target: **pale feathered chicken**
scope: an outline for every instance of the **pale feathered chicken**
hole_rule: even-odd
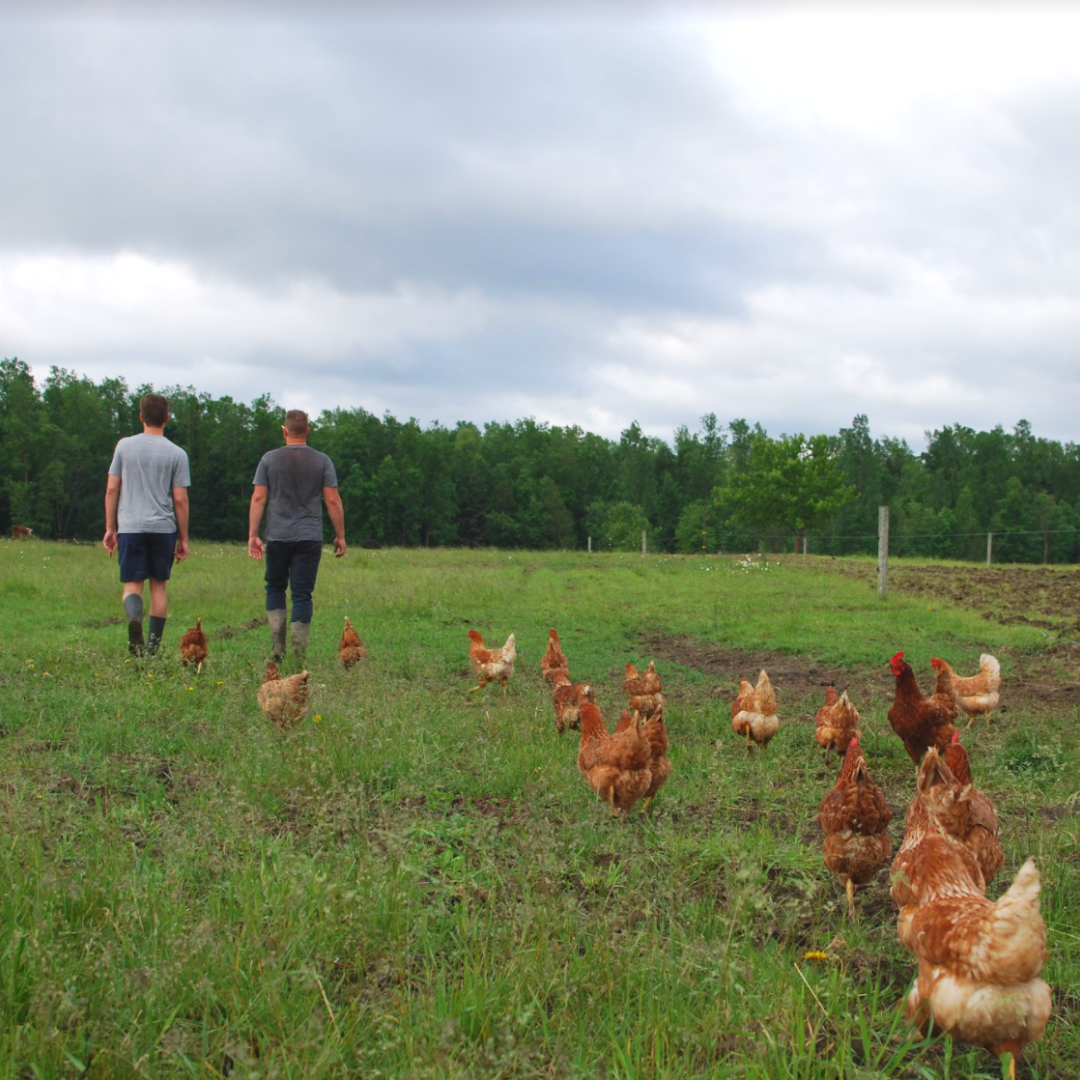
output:
[[[1046,932],[1039,905],[1040,876],[1033,859],[1027,859],[1008,890],[996,903],[986,898],[977,876],[972,874],[972,858],[964,845],[931,826],[912,854],[913,873],[918,883],[918,900],[902,907],[898,924],[899,938],[918,960],[918,973],[905,1004],[905,1017],[925,1034],[931,1026],[964,1041],[987,1048],[998,1057],[1010,1053],[1010,1076],[1015,1078],[1015,1062],[1027,1044],[1041,1038],[1051,1013],[1051,989],[1040,976],[1046,957]]]
[[[817,712],[815,718],[815,740],[826,752],[826,760],[830,751],[844,752],[852,739],[861,739],[860,714],[848,697],[846,690],[839,698],[835,689],[831,684],[825,691],[825,703]]]
[[[480,690],[490,683],[500,682],[505,697],[509,678],[513,675],[516,656],[516,637],[512,632],[502,647],[491,649],[485,647],[482,635],[477,630],[470,630],[467,635],[470,639],[470,660],[477,673],[478,682],[476,686],[470,689],[470,693]]]
[[[756,685],[752,685],[745,679],[740,679],[738,695],[732,704],[732,727],[736,734],[745,735],[748,752],[752,742],[764,750],[777,731],[779,725],[776,694],[766,671],[761,669]]]
[[[308,711],[309,689],[309,672],[305,670],[282,679],[275,663],[271,661],[266,665],[265,681],[259,688],[257,694],[258,703],[280,733],[296,726]]]
[[[948,671],[951,682],[951,691],[955,704],[969,716],[968,729],[978,716],[983,716],[989,725],[991,712],[998,706],[1000,698],[1001,674],[999,661],[991,654],[981,654],[980,659],[980,672],[975,676],[959,677],[947,662],[937,657],[931,659],[931,666],[939,672]]]

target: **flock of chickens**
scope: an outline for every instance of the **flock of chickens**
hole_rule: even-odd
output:
[[[1005,862],[992,800],[973,786],[969,760],[954,723],[960,713],[988,719],[999,701],[1000,665],[992,655],[981,656],[979,674],[961,679],[945,660],[932,659],[937,679],[933,695],[924,696],[909,664],[899,652],[889,662],[897,687],[887,719],[918,769],[914,795],[907,811],[903,841],[893,862],[890,894],[899,906],[898,938],[918,961],[918,974],[904,1004],[906,1019],[921,1032],[941,1031],[1008,1057],[1010,1077],[1025,1045],[1042,1037],[1051,1012],[1050,989],[1040,976],[1046,956],[1046,933],[1039,906],[1040,878],[1033,859],[1025,861],[1009,890],[995,903],[986,897],[986,887]],[[641,799],[643,811],[671,773],[662,686],[653,662],[641,673],[628,663],[623,686],[629,700],[613,733],[608,732],[589,683],[572,683],[556,629],[551,629],[540,672],[552,691],[556,730],[581,729],[577,766],[593,791],[610,805],[612,814],[625,813]],[[848,696],[830,686],[815,717],[815,739],[828,755],[833,749],[845,753],[836,783],[819,805],[826,867],[846,886],[850,914],[855,915],[854,887],[868,884],[887,864],[893,849],[887,829],[892,816],[884,795],[871,776],[860,744],[860,714]],[[764,750],[779,728],[776,692],[765,669],[754,684],[742,678],[731,711],[733,732]],[[470,658],[478,677],[473,692],[497,681],[505,691],[517,657],[514,634],[501,648],[488,649],[478,631],[470,631]]]
[[[969,759],[954,723],[960,713],[989,718],[999,699],[1000,665],[992,655],[983,654],[978,675],[960,679],[943,659],[931,660],[938,677],[932,696],[924,696],[902,651],[889,661],[897,685],[888,721],[918,768],[914,794],[906,813],[904,838],[892,864],[890,894],[899,907],[898,938],[918,961],[918,974],[904,1005],[906,1019],[922,1032],[941,1031],[1009,1057],[1009,1074],[1015,1078],[1015,1062],[1026,1044],[1042,1037],[1051,1012],[1050,988],[1040,976],[1046,956],[1046,932],[1039,905],[1040,877],[1033,859],[1025,861],[1011,886],[996,903],[986,897],[986,887],[1005,863],[993,801],[973,785]],[[852,913],[854,886],[868,884],[887,863],[893,850],[887,829],[892,814],[881,791],[871,777],[859,741],[859,714],[848,699],[830,687],[816,720],[815,738],[827,752],[847,745],[837,782],[818,807],[827,867],[846,886]]]
[[[968,756],[954,723],[960,713],[988,719],[999,701],[1000,665],[992,655],[981,656],[979,674],[961,679],[943,659],[930,661],[938,676],[933,694],[925,697],[902,651],[889,661],[897,689],[887,718],[918,770],[901,844],[892,863],[890,894],[899,907],[898,938],[918,961],[918,974],[904,1004],[906,1019],[921,1032],[939,1031],[1009,1057],[1010,1076],[1025,1045],[1042,1037],[1051,1012],[1050,988],[1040,976],[1046,956],[1046,932],[1039,908],[1040,876],[1032,858],[1023,864],[1009,889],[994,903],[985,890],[1004,863],[995,808],[989,797],[974,787]],[[628,662],[623,685],[628,701],[613,732],[608,731],[590,683],[573,683],[557,631],[552,629],[540,664],[543,681],[551,688],[556,730],[580,729],[577,766],[590,788],[619,816],[640,802],[642,813],[671,774],[662,684],[652,661],[642,672]],[[835,750],[844,754],[835,785],[818,806],[826,866],[846,888],[850,915],[855,915],[854,888],[870,884],[892,856],[889,804],[870,774],[860,743],[860,714],[847,695],[830,686],[815,719],[815,739],[828,755]],[[765,670],[754,685],[743,678],[731,707],[733,732],[764,750],[778,729],[777,697]],[[279,732],[293,728],[308,711],[309,674],[306,670],[283,679],[272,661],[257,695],[259,704]],[[469,630],[469,656],[478,681],[471,693],[498,682],[505,696],[518,654],[513,633],[502,647],[487,648],[479,631]],[[368,654],[347,616],[337,652],[347,670]],[[184,662],[200,668],[208,653],[200,621],[180,641]]]
[[[264,681],[257,691],[257,701],[278,732],[285,732],[293,728],[309,712],[310,674],[307,669],[282,679],[276,663],[272,660],[266,664]],[[195,665],[197,674],[209,655],[208,642],[200,620],[180,638],[181,659],[185,666]],[[338,650],[339,657],[346,671],[369,654],[347,615]]]
[[[577,767],[592,790],[609,804],[613,815],[625,814],[641,800],[643,812],[671,773],[671,763],[667,753],[669,742],[663,716],[664,700],[661,683],[653,662],[640,674],[631,662],[626,665],[624,687],[629,701],[613,731],[608,732],[590,684],[570,681],[567,657],[563,651],[556,629],[549,630],[549,643],[540,663],[543,680],[551,687],[557,732],[561,734],[569,727],[581,731]],[[516,639],[512,633],[502,647],[487,648],[479,631],[469,630],[470,661],[477,674],[477,684],[470,693],[497,681],[505,692],[516,662]]]

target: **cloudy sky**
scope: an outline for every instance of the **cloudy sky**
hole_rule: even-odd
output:
[[[801,4],[496,3],[399,5],[302,3],[148,5],[0,2],[0,347],[44,380],[53,364],[90,377],[186,386],[247,402],[266,392],[283,407],[364,409],[429,422],[538,420],[615,437],[633,421],[662,439],[707,413],[759,422],[770,434],[836,432],[863,412],[874,436],[904,438],[921,450],[924,432],[957,422],[981,430],[1029,419],[1037,436],[1075,442],[1080,370],[1080,64],[1080,7]]]

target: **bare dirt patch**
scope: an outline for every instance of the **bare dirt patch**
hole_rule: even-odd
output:
[[[1052,631],[1055,640],[1036,655],[1025,653],[1021,662],[1008,664],[1010,672],[1002,687],[998,713],[1005,714],[1010,708],[1029,707],[1034,699],[1046,710],[1080,707],[1080,575],[1073,569],[1050,567],[972,567],[926,566],[890,570],[889,590],[967,606],[998,625],[1024,624]],[[762,666],[776,687],[790,701],[821,698],[828,684],[847,690],[860,707],[893,692],[885,657],[880,667],[833,667],[798,655],[757,650],[744,650],[702,642],[689,636],[646,631],[642,643],[649,657],[688,666],[716,680],[713,696],[732,698],[740,675],[753,680]],[[871,564],[837,559],[821,562],[828,572],[857,577],[876,587],[876,569]],[[1016,650],[1004,647],[994,652],[1000,661],[1012,659]],[[921,676],[926,692],[932,689],[928,671]]]

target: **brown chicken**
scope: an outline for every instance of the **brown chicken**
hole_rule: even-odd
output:
[[[894,702],[887,715],[890,725],[901,739],[909,756],[917,766],[930,746],[942,752],[950,742],[955,729],[953,723],[958,713],[950,693],[939,684],[938,690],[930,697],[923,696],[910,665],[903,659],[904,653],[898,651],[890,661],[890,668],[896,679]]]
[[[282,679],[275,663],[271,661],[266,665],[265,680],[257,692],[258,703],[279,732],[290,730],[301,720],[308,711],[309,689],[309,672],[305,670]]]
[[[855,916],[854,887],[869,884],[887,863],[892,851],[892,843],[887,830],[892,815],[882,792],[869,773],[864,756],[856,738],[851,738],[835,785],[819,804],[819,823],[825,835],[824,856],[826,866],[846,888],[849,913]]]
[[[852,739],[859,739],[862,733],[859,726],[861,719],[859,712],[851,702],[846,691],[838,697],[834,686],[828,686],[825,693],[825,703],[817,712],[815,718],[815,740],[826,752],[826,760],[831,750],[842,751],[849,745]]]
[[[550,628],[549,633],[549,640],[547,648],[540,662],[542,676],[545,682],[554,687],[558,685],[560,676],[569,683],[568,660],[561,648],[558,633],[555,628]]]
[[[736,734],[745,735],[748,752],[752,742],[764,750],[777,731],[779,725],[776,695],[766,671],[761,669],[756,685],[752,685],[745,679],[740,679],[738,695],[732,704],[732,727]]]
[[[668,755],[669,740],[662,709],[656,712],[644,723],[643,733],[650,746],[650,762],[651,780],[642,807],[642,813],[646,810],[659,789],[668,779],[672,770],[672,764]]]
[[[899,938],[918,960],[918,974],[905,1003],[905,1017],[925,1034],[932,1028],[990,1050],[997,1056],[1010,1053],[1009,1073],[1015,1079],[1015,1063],[1027,1043],[1041,1039],[1051,1012],[1051,989],[1040,976],[1046,956],[1046,932],[1039,905],[1040,876],[1033,859],[1026,860],[1009,889],[996,903],[986,898],[967,848],[931,825],[911,855],[914,875],[919,884],[917,901],[903,906],[898,923]]]
[[[646,720],[663,709],[665,699],[660,678],[656,671],[655,663],[651,661],[640,674],[633,663],[626,663],[623,687],[628,697],[628,707],[632,712],[641,714]]]
[[[197,618],[195,626],[188,630],[180,639],[180,649],[184,665],[196,664],[196,674],[201,673],[201,666],[208,656],[208,644],[206,636],[201,626],[201,618]]]
[[[566,676],[558,673],[556,683],[553,689],[553,700],[556,730],[560,735],[568,728],[579,729],[581,724],[580,713],[581,705],[586,701],[595,702],[595,694],[590,684],[571,684]]]
[[[915,902],[919,885],[914,878],[914,858],[916,850],[932,824],[927,808],[930,799],[936,808],[944,804],[943,796],[930,796],[935,788],[956,788],[955,777],[935,748],[931,748],[924,757],[916,779],[916,790],[905,815],[905,832],[892,866],[890,882],[890,894],[901,909],[907,904]],[[979,879],[980,887],[986,888],[978,863],[972,854],[971,859],[971,874]]]
[[[368,651],[362,640],[354,629],[348,616],[344,618],[344,628],[338,645],[338,655],[346,671],[368,656]]]
[[[1001,675],[999,660],[989,654],[981,654],[980,659],[980,673],[969,677],[959,677],[947,662],[936,657],[931,659],[931,665],[940,672],[948,672],[951,680],[951,690],[955,704],[970,717],[966,728],[970,727],[977,717],[982,716],[990,723],[990,714],[998,705],[1000,697]]]
[[[608,734],[600,710],[594,702],[585,701],[581,707],[581,734],[578,757],[578,767],[592,789],[610,805],[612,814],[626,814],[636,802],[645,796],[651,784],[651,747],[643,732],[644,720],[624,711],[615,732]]]
[[[508,680],[512,677],[516,658],[516,637],[512,632],[502,647],[491,649],[485,647],[482,635],[477,630],[470,630],[467,635],[470,639],[470,660],[477,673],[478,682],[476,686],[470,689],[469,693],[479,691],[491,682],[499,682],[506,697]]]
[[[943,757],[932,747],[925,755],[917,778],[915,795],[907,811],[904,837],[893,865],[891,894],[900,907],[912,902],[918,889],[912,862],[915,850],[931,826],[959,841],[972,855],[974,862],[972,873],[984,890],[1004,863],[1004,856],[1000,843],[997,817],[991,800],[972,786],[966,752],[956,740]]]
[[[959,740],[959,734],[955,733],[943,756],[945,765],[954,779],[953,785],[934,786],[925,795],[927,810],[946,832],[958,839],[972,852],[978,862],[986,884],[990,883],[1004,864],[1004,854],[999,840],[1000,828],[993,802],[988,796],[974,787],[967,752]]]

